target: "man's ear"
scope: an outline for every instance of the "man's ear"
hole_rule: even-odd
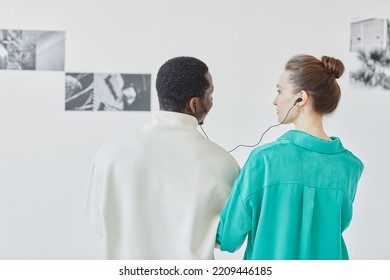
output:
[[[192,112],[195,113],[196,113],[198,108],[199,108],[199,99],[198,97],[194,97],[192,98],[191,98],[189,102],[189,106]]]

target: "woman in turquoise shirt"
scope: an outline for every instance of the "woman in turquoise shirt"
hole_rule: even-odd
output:
[[[344,66],[340,60],[325,56],[320,59],[307,55],[298,55],[288,61],[277,86],[277,95],[274,101],[280,123],[293,123],[296,129],[289,131],[274,142],[259,147],[253,150],[236,181],[230,197],[221,214],[217,239],[222,251],[235,252],[248,237],[244,259],[348,259],[348,252],[342,234],[350,223],[352,216],[352,207],[358,182],[363,170],[363,163],[343,146],[339,138],[327,135],[324,131],[322,117],[334,111],[340,98],[340,89],[336,80],[344,73]]]

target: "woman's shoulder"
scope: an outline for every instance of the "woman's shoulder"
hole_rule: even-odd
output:
[[[290,142],[280,138],[276,140],[262,145],[252,150],[251,154],[272,153],[278,151],[282,147],[286,146],[286,145],[290,144]]]
[[[358,166],[363,170],[364,168],[364,164],[361,159],[354,154],[354,153],[347,149],[344,150],[346,151],[344,151],[350,161],[354,163],[354,164]]]

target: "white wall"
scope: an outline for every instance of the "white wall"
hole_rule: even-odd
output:
[[[359,1],[313,0],[292,1],[272,0],[255,1],[209,0],[93,0],[35,0],[1,0],[0,29],[66,30],[66,56],[65,67],[67,72],[100,72],[151,73],[153,86],[152,109],[158,109],[154,86],[155,77],[159,66],[169,58],[180,55],[188,55],[200,58],[208,64],[215,83],[214,107],[203,126],[211,139],[229,150],[240,143],[249,144],[256,143],[263,130],[277,121],[272,102],[279,76],[287,59],[297,53],[334,56],[345,61],[347,72],[340,82],[343,92],[342,100],[337,112],[325,121],[328,134],[340,136],[346,146],[362,159],[366,167],[356,197],[353,222],[345,235],[351,259],[390,259],[390,220],[389,147],[390,92],[351,89],[348,83],[349,39],[349,25],[351,18],[359,16],[390,18],[390,2],[386,0]],[[0,259],[97,259],[101,250],[99,240],[90,227],[83,209],[83,198],[90,162],[100,143],[125,129],[133,130],[149,119],[150,112],[93,113],[92,112],[64,112],[64,72],[28,71],[20,72],[0,71]],[[262,141],[269,142],[292,127],[284,126],[270,131]],[[241,148],[233,154],[240,164],[244,163],[251,149]],[[242,251],[234,255],[217,254],[217,258],[241,258]]]

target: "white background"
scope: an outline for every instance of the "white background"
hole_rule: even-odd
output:
[[[350,20],[355,17],[367,17],[390,18],[390,2],[386,0],[359,1],[279,0],[125,0],[95,1],[89,0],[0,0],[0,29],[58,30],[66,32],[65,72],[114,72],[152,75],[152,110],[159,109],[154,86],[157,69],[169,58],[181,55],[196,56],[207,63],[215,83],[214,106],[207,118],[204,127],[210,138],[228,150],[239,144],[255,144],[265,129],[277,121],[273,100],[278,79],[286,61],[296,53],[306,53],[319,57],[326,54],[345,61],[346,73],[339,81],[342,89],[342,99],[337,112],[325,120],[325,128],[329,134],[339,136],[346,147],[355,153],[366,165],[356,197],[352,223],[345,236],[351,259],[390,259],[390,220],[389,147],[390,91],[350,88],[348,79],[349,61]],[[83,208],[84,195],[90,162],[99,146],[106,140],[126,130],[136,129],[149,119],[150,112],[64,112],[64,72],[32,71],[2,71],[0,73],[0,259],[99,259],[101,251],[99,239],[92,230]],[[272,129],[264,138],[263,143],[271,141],[292,127],[287,125]],[[232,154],[242,166],[251,149],[241,148]],[[242,250],[235,254],[216,254],[217,259],[242,258]]]

